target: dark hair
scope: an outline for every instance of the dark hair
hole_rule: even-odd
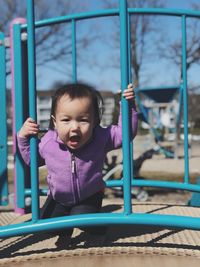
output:
[[[57,107],[58,102],[62,96],[67,95],[72,99],[79,98],[87,97],[91,98],[92,104],[93,104],[94,116],[97,122],[97,124],[100,124],[101,119],[102,115],[103,105],[103,100],[101,94],[94,88],[93,87],[83,83],[71,83],[73,84],[68,84],[63,86],[57,90],[52,98],[51,114],[49,126],[50,129],[54,129],[54,125],[52,117],[52,114],[55,118],[55,115]]]

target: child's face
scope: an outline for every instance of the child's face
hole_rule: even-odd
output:
[[[89,141],[92,136],[93,131],[95,124],[93,113],[93,106],[90,98],[88,97],[78,98],[71,100],[68,95],[62,96],[57,104],[57,108],[55,112],[55,118],[53,116],[54,126],[58,133],[59,138],[72,150],[78,149],[85,145]]]

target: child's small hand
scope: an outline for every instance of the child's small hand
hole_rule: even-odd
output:
[[[19,132],[19,137],[29,137],[31,135],[37,135],[39,131],[39,127],[36,123],[32,118],[28,118],[24,123],[22,127]]]
[[[135,95],[134,88],[133,84],[129,84],[127,90],[126,88],[123,92],[123,96],[128,100],[133,100],[134,102],[135,98]]]

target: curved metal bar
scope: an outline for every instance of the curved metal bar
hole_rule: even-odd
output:
[[[182,190],[186,190],[192,192],[200,192],[200,186],[197,184],[189,184],[177,182],[164,181],[158,180],[157,181],[153,180],[137,180],[134,178],[131,182],[131,187],[146,187],[165,188],[172,189],[177,190],[175,189]],[[106,181],[106,185],[108,188],[117,187],[122,187],[123,185],[123,179],[119,180],[110,180]],[[48,191],[48,189],[46,188],[43,188],[39,189],[39,194],[42,195],[46,195]],[[30,196],[31,194],[31,189],[27,189],[29,188],[25,189],[25,196]]]
[[[177,189],[190,191],[193,192],[200,192],[200,186],[195,184],[183,183],[166,181],[144,180],[137,180],[133,179],[131,184],[132,186],[143,187],[149,187],[166,188]],[[123,185],[123,179],[119,180],[115,180],[109,181],[106,182],[107,187],[119,187]]]
[[[128,215],[125,215],[121,213],[99,213],[97,214],[74,215],[56,218],[38,220],[37,223],[27,222],[20,224],[6,226],[2,226],[0,233],[0,238],[15,236],[39,232],[47,232],[51,230],[62,229],[76,227],[90,226],[99,225],[119,225],[117,224],[126,225],[138,225],[161,226],[171,228],[180,228],[187,229],[200,230],[200,218],[185,216],[169,215],[136,213]]]
[[[179,9],[163,8],[128,8],[128,12],[134,14],[140,14],[159,15],[174,16],[178,16],[180,17],[184,15],[190,17],[200,17],[200,11],[190,10]]]
[[[102,10],[91,12],[89,12],[74,14],[63,16],[51,18],[38,21],[35,22],[35,27],[38,28],[46,26],[49,26],[53,24],[57,24],[66,22],[70,22],[72,20],[78,21],[79,20],[89,19],[101,17],[111,16],[115,16],[119,15],[119,9],[111,9],[107,10]],[[27,28],[27,24],[25,24],[21,27],[23,28]]]
[[[119,8],[113,8],[115,9],[101,10],[90,12],[86,12],[57,17],[42,20],[38,21],[35,22],[35,27],[38,28],[46,26],[49,26],[53,24],[68,22],[72,20],[80,20],[96,18],[100,17],[113,16],[119,16]],[[177,9],[161,8],[128,8],[128,13],[131,14],[142,14],[157,15],[176,16],[180,17],[183,15],[190,17],[200,17],[200,11],[192,10]],[[25,25],[22,25],[22,28],[27,28],[27,24],[23,24]]]

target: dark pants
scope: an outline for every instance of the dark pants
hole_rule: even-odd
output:
[[[103,196],[103,192],[99,192],[84,200],[76,205],[69,207],[63,205],[53,199],[51,195],[48,196],[45,203],[41,209],[41,219],[58,217],[72,215],[82,214],[95,213],[99,213],[101,209],[102,205]],[[97,227],[93,226],[91,227],[87,227],[81,228],[81,229],[90,233],[100,235],[105,233],[106,229],[104,226],[101,227]],[[58,231],[52,232],[55,234],[63,235],[67,235],[71,236],[73,232],[73,228],[69,228],[63,231]]]

